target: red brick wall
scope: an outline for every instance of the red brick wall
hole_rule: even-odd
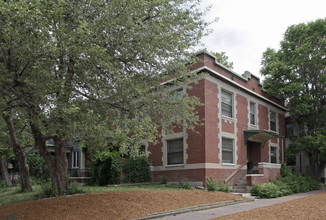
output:
[[[204,163],[205,161],[205,125],[199,125],[195,127],[195,131],[189,130],[187,130],[188,138],[187,137],[188,151],[187,149],[188,158],[186,162],[187,164],[196,163]],[[202,103],[205,103],[205,79],[204,81],[203,79],[198,81],[198,83],[193,83],[190,85],[191,89],[186,91],[190,97],[191,96],[195,96],[199,98]],[[205,107],[204,105],[202,106],[198,106],[197,105],[196,110],[201,120],[205,118]]]
[[[277,99],[266,94],[260,87],[258,78],[253,75],[251,77],[248,81],[245,80],[232,73],[216,64],[215,60],[212,56],[203,53],[198,56],[198,62],[189,67],[190,70],[194,70],[201,67],[206,66],[211,69],[230,79],[244,87],[256,93],[272,100],[277,103],[281,105],[283,105],[283,103]],[[238,73],[238,75],[242,75],[242,73]]]
[[[179,170],[173,170],[157,171],[153,171],[152,174],[152,178],[154,182],[160,182],[160,181],[163,175],[164,176],[166,177],[168,182],[178,182],[186,178],[188,181],[193,182],[197,181],[204,182],[205,180],[205,169],[181,169]]]
[[[228,177],[234,172],[234,169],[206,169],[206,177],[211,177],[216,179],[223,180],[223,181]],[[235,183],[237,183],[239,179],[245,175],[247,171],[245,170],[240,170],[239,172],[228,181],[228,185],[229,183],[232,187]]]
[[[233,122],[227,121],[222,119],[222,131],[224,132],[233,133],[233,134],[235,133],[234,124]]]
[[[218,136],[218,131],[219,133],[218,126],[219,119],[218,117],[219,113],[218,104],[219,100],[218,99],[218,88],[216,84],[208,80],[205,80],[205,135],[206,133],[205,140],[206,144],[205,148],[205,152],[206,162],[209,163],[220,163],[219,159],[219,155],[218,144],[219,143]]]
[[[237,116],[236,114],[237,120],[237,142],[238,150],[237,154],[238,158],[237,164],[243,164],[247,159],[247,151],[244,142],[244,130],[248,129],[249,116],[247,115],[249,114],[248,109],[248,102],[247,98],[243,96],[238,94],[236,97],[237,106]]]

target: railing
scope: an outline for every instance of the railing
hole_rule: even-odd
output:
[[[224,182],[226,183],[227,182],[236,174],[238,173],[240,169],[248,163],[248,160],[246,160],[241,166],[237,168],[238,169],[234,171],[230,176],[226,178]]]

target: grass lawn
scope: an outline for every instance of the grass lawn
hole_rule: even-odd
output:
[[[20,187],[18,186],[13,187],[9,188],[0,188],[0,205],[6,205],[27,201],[29,201],[42,198],[42,190],[40,185],[33,185],[33,187],[34,191],[32,192],[24,193],[20,192]],[[119,186],[115,187],[99,186],[81,186],[80,189],[85,193],[100,193],[114,191],[122,191],[145,190],[178,190],[178,188],[174,185],[161,185],[147,184],[149,185],[129,186]]]

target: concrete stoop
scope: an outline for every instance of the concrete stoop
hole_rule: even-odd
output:
[[[247,186],[247,183],[246,176],[242,177],[232,188],[232,192],[235,193],[249,193],[250,191],[250,187]]]
[[[164,212],[153,213],[149,214],[145,217],[137,218],[132,220],[143,220],[159,218],[167,216],[180,214],[195,211],[199,211],[216,208],[232,205],[241,203],[254,201],[254,199],[252,198],[247,198],[243,199],[239,199],[228,201],[216,203],[199,205],[180,209],[172,210]]]

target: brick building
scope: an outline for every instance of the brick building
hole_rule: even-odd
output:
[[[185,178],[197,185],[204,185],[207,177],[211,177],[224,180],[233,186],[241,179],[246,179],[248,185],[258,182],[266,182],[270,179],[278,177],[280,173],[280,163],[285,159],[284,150],[285,120],[284,121],[285,108],[281,101],[264,93],[260,84],[259,78],[247,72],[243,75],[239,75],[217,62],[214,56],[206,52],[198,53],[198,60],[189,70],[208,73],[191,84],[192,89],[180,88],[189,95],[199,97],[204,105],[197,107],[198,115],[205,120],[204,125],[196,126],[195,131],[183,129],[176,130],[174,134],[164,134],[158,144],[147,146],[147,150],[151,153],[149,157],[154,182],[159,182],[162,176],[166,176],[168,182],[178,182]]]

